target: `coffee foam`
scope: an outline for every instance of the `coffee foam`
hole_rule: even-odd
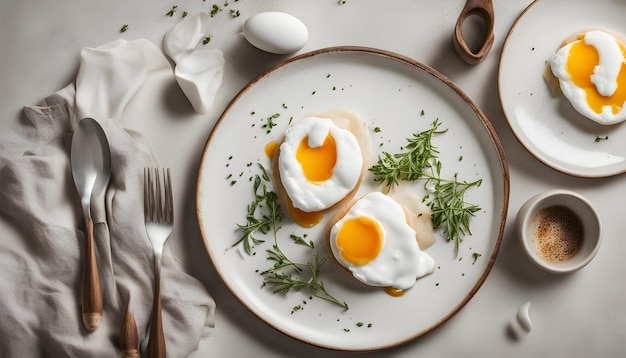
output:
[[[551,206],[541,210],[534,215],[530,222],[530,227],[533,239],[533,243],[538,255],[547,261],[555,263],[564,262],[570,260],[579,252],[583,242],[584,232],[583,224],[578,216],[571,210],[563,206]]]

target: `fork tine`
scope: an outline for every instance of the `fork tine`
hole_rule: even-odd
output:
[[[169,168],[162,168],[160,171],[159,168],[144,168],[144,208],[146,220],[150,222],[161,223],[173,223],[173,194],[171,180],[171,172]]]
[[[165,208],[166,210],[165,221],[172,224],[174,215],[173,210],[173,194],[171,180],[171,173],[169,168],[167,168],[165,180]]]
[[[152,199],[151,184],[151,177],[149,168],[144,168],[144,213],[146,222],[152,219],[151,215],[152,213],[152,207],[151,203]]]
[[[153,196],[156,202],[155,209],[154,207],[155,214],[154,221],[158,223],[163,223],[163,211],[162,192],[161,177],[158,168],[154,168],[154,174],[155,180],[153,192],[154,194]]]

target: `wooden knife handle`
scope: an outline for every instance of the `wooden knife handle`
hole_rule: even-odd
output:
[[[149,339],[147,350],[147,354],[149,358],[166,358],[166,345],[162,323],[161,305],[160,282],[160,274],[157,274],[156,285],[154,293],[152,316]]]
[[[87,218],[85,232],[85,263],[83,281],[83,293],[82,316],[83,323],[88,332],[94,332],[100,325],[102,318],[102,293],[96,258],[94,237],[93,230],[93,222],[91,218]]]
[[[138,350],[139,343],[138,332],[135,319],[133,314],[128,308],[127,310],[122,324],[121,331],[120,346],[122,353],[122,358],[141,358]]]

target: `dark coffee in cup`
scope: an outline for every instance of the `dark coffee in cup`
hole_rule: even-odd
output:
[[[583,225],[579,217],[570,209],[564,206],[555,205],[547,207],[542,209],[536,213],[530,222],[530,231],[532,235],[533,244],[537,252],[538,256],[549,262],[556,263],[567,261],[573,258],[579,252],[584,240],[584,230]]]

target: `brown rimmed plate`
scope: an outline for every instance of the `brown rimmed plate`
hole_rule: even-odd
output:
[[[378,350],[406,343],[440,326],[462,308],[473,296],[487,277],[497,256],[506,219],[509,195],[509,177],[504,152],[493,128],[479,109],[459,88],[433,69],[406,57],[383,50],[359,47],[337,47],[322,49],[291,58],[257,77],[238,93],[221,116],[207,142],[201,160],[197,183],[197,214],[201,233],[211,260],[226,286],[243,305],[270,326],[285,334],[307,343],[335,350],[360,351]],[[239,246],[231,247],[242,235],[236,224],[246,224],[247,205],[253,200],[252,178],[260,173],[258,163],[269,169],[270,161],[263,150],[268,143],[280,139],[290,120],[296,120],[308,114],[329,111],[336,109],[348,109],[358,112],[370,127],[374,152],[399,152],[410,135],[428,129],[436,118],[449,131],[433,138],[439,150],[443,177],[451,177],[457,172],[460,180],[473,181],[482,178],[482,186],[467,191],[466,200],[483,208],[471,220],[472,236],[466,236],[457,255],[454,244],[445,240],[441,229],[436,232],[436,243],[426,250],[437,262],[434,274],[421,279],[401,297],[392,297],[380,289],[363,286],[328,261],[323,267],[320,277],[329,292],[351,307],[346,311],[305,291],[276,294],[268,287],[262,287],[263,279],[259,273],[273,265],[266,258],[266,251],[273,243],[273,236],[256,235],[266,242],[256,246],[248,256]],[[294,261],[308,262],[319,247],[321,255],[327,255],[321,240],[324,222],[311,229],[303,229],[287,219],[281,223],[278,239],[282,250]],[[292,244],[289,237],[292,233],[314,241],[316,249]],[[381,189],[367,176],[359,190],[360,194]],[[269,117],[276,126],[267,126]]]

